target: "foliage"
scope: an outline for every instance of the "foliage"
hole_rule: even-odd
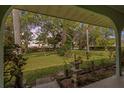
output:
[[[112,37],[114,33],[112,32],[114,31],[109,28],[106,28],[95,26],[94,27],[90,33],[89,36],[90,34],[90,44],[96,46],[103,46],[101,47],[113,46],[115,43],[115,39],[114,38],[110,38],[111,35]]]
[[[68,52],[70,51],[65,52],[67,53],[64,57],[62,56],[57,55],[56,52],[52,53],[51,52],[47,52],[44,54],[49,53],[49,55],[47,56],[44,55],[43,52],[39,52],[29,53],[24,56],[25,57],[29,59],[25,62],[27,63],[24,67],[24,71],[27,71],[39,69],[50,67],[50,66],[63,65],[63,61],[70,62],[71,62],[75,59],[74,58],[73,54],[76,54],[78,58],[78,56],[80,56],[82,56],[80,57],[84,60],[82,61],[87,61],[86,59],[86,55],[85,51],[81,50],[71,50],[69,54]],[[88,59],[92,61],[93,60],[108,59],[109,59],[109,52],[105,51],[90,51],[90,59]],[[99,60],[98,64],[100,62]],[[84,63],[85,65],[85,62]]]
[[[73,61],[73,54],[75,54],[80,57],[85,61],[82,67],[86,67],[87,62],[86,61],[86,54],[83,50],[86,46],[87,41],[86,40],[86,31],[88,28],[89,36],[89,45],[93,47],[105,47],[113,46],[115,43],[115,39],[109,36],[113,36],[113,32],[108,28],[105,28],[91,25],[73,21],[58,18],[46,16],[47,15],[36,14],[31,12],[21,11],[20,17],[21,19],[21,33],[20,33],[22,41],[22,46],[27,53],[29,43],[35,41],[35,43],[39,44],[39,46],[42,45],[41,49],[42,48],[47,56],[44,56],[44,54],[40,52],[30,54],[26,54],[30,58],[27,61],[28,64],[24,66],[24,69],[25,79],[29,82],[36,79],[46,75],[55,73],[59,69],[63,68],[63,58],[67,57],[70,61],[69,62]],[[25,60],[21,54],[16,55],[14,51],[18,49],[16,46],[11,46],[6,48],[5,49],[5,86],[7,85],[8,87],[8,81],[17,82],[15,80],[19,77],[21,80],[20,76],[22,76],[22,68],[25,63]],[[5,45],[9,45],[14,43],[13,26],[12,17],[11,13],[7,19],[6,23],[5,40]],[[107,51],[107,53],[102,51],[90,51],[90,57],[89,61],[93,61],[93,59],[96,63],[97,64],[101,64],[99,63],[106,58],[108,63],[108,60],[109,56],[111,57],[112,52],[111,51]],[[53,48],[53,52],[57,51],[57,54],[52,54],[48,52],[46,54],[46,46]],[[31,50],[35,50],[39,51],[39,49],[35,48]],[[73,50],[75,49],[81,49],[79,50]],[[35,33],[33,32],[36,31]],[[13,86],[16,87],[18,86]]]
[[[74,49],[75,48],[82,49],[86,47],[86,29],[90,30],[89,31],[89,45],[92,46],[105,46],[105,47],[114,45],[115,44],[115,40],[110,38],[110,36],[113,36],[113,31],[108,28],[105,28],[91,25],[77,22],[63,19],[52,17],[44,15],[33,13],[31,12],[21,11],[20,15],[21,25],[21,30],[22,46],[26,52],[28,49],[28,44],[35,41],[35,43],[39,44],[40,48],[42,44],[42,46],[45,47],[46,45],[54,48],[54,49],[58,48],[58,45],[61,43],[64,46],[62,47],[71,45],[70,46]],[[7,29],[9,34],[5,34],[7,35],[5,39],[6,39],[6,42],[13,42],[13,33],[12,18],[11,14],[10,14],[7,19],[6,24],[6,29]],[[70,37],[70,40],[71,44],[67,45],[68,40],[67,42],[68,37]],[[65,49],[64,47],[62,51],[60,51],[63,56],[64,54]],[[32,32],[30,31],[34,30],[37,31],[32,33]],[[59,47],[59,48],[63,48],[61,47]]]
[[[63,56],[59,56],[54,54],[54,55],[52,54],[48,56],[43,56],[41,52],[39,52],[35,53],[27,54],[26,58],[27,57],[30,59],[26,61],[28,62],[27,63],[24,67],[24,71],[23,69],[24,74],[24,78],[29,85],[33,85],[31,84],[37,80],[37,79],[48,76],[55,76],[56,73],[60,71],[63,71],[64,68],[67,69],[65,68],[69,69],[69,68],[68,64],[74,60],[74,58],[63,58]],[[108,64],[110,63],[114,63],[114,61],[109,59],[108,56],[109,55],[108,52],[104,51],[91,51],[91,56],[89,61],[86,60],[85,53],[84,51],[74,50],[71,51],[72,55],[74,52],[77,56],[81,56],[81,57],[83,61],[82,65],[81,63],[81,68],[86,68],[90,66],[91,65],[89,65],[91,61],[94,61],[95,65],[102,65],[102,63]],[[63,61],[67,63],[63,64]]]
[[[56,73],[63,70],[63,65],[58,65],[56,66],[52,66],[45,68],[32,70],[26,71],[24,71],[24,77],[26,81],[26,83],[30,86],[34,85],[37,79],[48,76],[55,76]]]
[[[25,64],[26,59],[22,57],[24,56],[21,54],[20,53],[20,47],[17,45],[8,45],[10,46],[5,46],[4,55],[4,82],[5,80],[4,84],[5,82],[5,87],[12,87],[11,84],[11,83],[15,83],[13,85],[13,87],[23,87],[22,82],[23,84],[23,79],[22,81],[23,76],[21,75],[23,75],[22,70],[22,68]],[[11,82],[14,78],[15,80],[12,82]]]
[[[60,47],[57,52],[60,56],[64,56],[67,51],[71,50],[72,46],[72,42],[70,38],[69,37],[69,36],[66,37],[68,38],[65,43],[65,44]]]

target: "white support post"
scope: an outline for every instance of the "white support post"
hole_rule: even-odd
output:
[[[20,32],[21,27],[20,29],[20,11],[16,9],[13,9],[12,13],[13,15],[13,20],[14,34],[15,44],[21,45],[21,41]]]
[[[116,35],[116,76],[119,77],[122,75],[121,66],[121,32],[117,31],[115,35]]]
[[[87,45],[87,51],[89,54],[89,29],[87,27],[86,31],[86,35]]]

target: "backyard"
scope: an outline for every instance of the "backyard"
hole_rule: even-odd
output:
[[[26,63],[27,63],[24,67],[24,71],[28,71],[40,69],[46,68],[54,66],[64,65],[64,61],[66,61],[68,63],[74,61],[74,57],[73,56],[69,58],[67,57],[60,56],[54,53],[55,54],[51,53],[48,53],[37,52],[33,53],[30,53],[25,55],[25,57],[29,58],[28,59]],[[90,60],[89,58],[90,62],[92,60],[96,61],[95,60],[109,59],[109,52],[107,51],[90,51]],[[81,50],[83,51],[79,50],[74,50],[71,52],[78,54],[76,55],[81,56],[84,62],[85,65],[87,60],[86,56],[85,51]],[[97,64],[99,64],[99,61],[94,62]]]
[[[69,57],[64,56],[60,56],[55,53],[48,52],[44,53],[40,52],[35,52],[33,53],[29,53],[24,56],[29,59],[27,60],[26,64],[27,63],[24,67],[24,71],[23,69],[24,75],[25,80],[26,78],[27,83],[28,83],[32,84],[31,83],[36,81],[37,79],[48,76],[54,74],[55,74],[59,72],[64,70],[64,67],[65,61],[68,65],[70,61],[71,62],[75,61],[73,56]],[[95,63],[95,65],[99,65],[103,63],[103,62],[106,63],[114,63],[114,59],[111,59],[110,61],[109,55],[110,55],[109,51],[90,51],[90,56],[89,60],[87,60],[86,54],[84,50],[73,50],[72,49],[71,54],[76,54],[77,56],[81,56],[81,57],[83,61],[82,65],[81,63],[81,68],[86,68],[88,66],[88,62],[94,61]]]
[[[14,9],[7,18],[5,28],[5,41],[4,39],[5,44],[4,48],[5,52],[4,59],[5,63],[4,64],[4,81],[5,87],[35,87],[38,85],[46,84],[50,82],[56,81],[62,87],[80,87],[102,79],[109,77],[114,74],[115,70],[115,47],[116,47],[114,30],[110,28],[107,28],[88,24],[69,20],[57,18],[25,11]],[[78,85],[79,81],[81,83]],[[73,85],[77,84],[77,86]],[[19,18],[17,19],[14,18]]]

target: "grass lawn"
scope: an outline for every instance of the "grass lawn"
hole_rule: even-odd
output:
[[[27,54],[26,56],[28,59],[26,63],[27,63],[24,67],[24,71],[28,71],[33,70],[47,68],[53,66],[64,65],[64,62],[65,58],[57,55],[58,54],[53,54],[45,56],[44,55],[40,55],[41,53],[40,52],[38,53],[39,52],[35,53]],[[70,61],[73,59],[71,58],[69,59],[67,60]]]
[[[68,58],[60,56],[56,54],[45,55],[44,56],[42,52],[38,52],[34,53],[27,54],[24,56],[28,58],[28,59],[26,63],[27,63],[24,67],[24,71],[28,71],[33,70],[45,68],[53,66],[62,65],[64,64],[64,61],[69,62],[70,62],[74,60],[73,56],[72,58]],[[90,54],[90,60],[108,59],[106,58],[108,58],[108,52],[102,51],[91,51]],[[86,55],[84,51],[75,50],[73,51],[72,52],[72,53],[76,53],[76,55],[80,55],[83,59],[83,61],[86,61]]]
[[[37,79],[48,75],[51,74],[55,73],[59,71],[63,70],[64,61],[68,62],[72,62],[74,59],[73,57],[69,58],[63,57],[56,54],[45,55],[44,56],[42,52],[37,52],[33,53],[30,53],[25,55],[25,57],[29,58],[28,59],[26,63],[27,63],[24,67],[24,77],[27,81],[28,83],[32,83],[31,82],[36,80]],[[100,64],[101,62],[101,60],[106,59],[108,60],[109,56],[108,58],[109,53],[104,51],[91,51],[90,54],[90,60],[95,60],[96,65],[97,64]],[[75,50],[71,51],[71,54],[75,53],[78,57],[79,54],[82,58],[84,62],[83,61],[83,66],[86,66],[86,53],[84,51],[80,50]]]

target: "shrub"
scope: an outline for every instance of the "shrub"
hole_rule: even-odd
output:
[[[5,87],[23,87],[23,75],[22,68],[25,64],[26,59],[22,57],[24,56],[21,54],[21,48],[17,45],[8,45],[10,46],[5,46],[4,49],[4,81]],[[14,86],[11,86],[12,85]]]
[[[26,81],[27,85],[32,86],[33,86],[37,79],[48,76],[49,75],[55,74],[60,71],[62,71],[64,67],[62,66],[64,65],[59,65],[61,66],[55,66],[41,69],[33,70],[29,71],[25,71],[24,74],[24,78]]]
[[[57,49],[57,54],[61,56],[64,56],[66,51],[66,49],[64,48],[61,48]]]

